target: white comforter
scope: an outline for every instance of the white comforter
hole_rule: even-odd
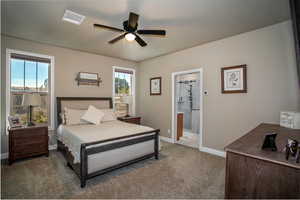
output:
[[[115,138],[128,135],[132,135],[138,133],[154,130],[152,128],[144,126],[128,123],[122,122],[117,120],[115,121],[111,121],[102,123],[98,125],[87,124],[81,125],[60,125],[57,130],[58,138],[62,143],[66,145],[74,157],[74,163],[80,162],[80,148],[82,143],[86,143],[96,141],[107,140],[105,139]]]

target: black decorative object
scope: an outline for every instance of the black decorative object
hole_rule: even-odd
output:
[[[262,149],[271,149],[273,151],[277,151],[276,142],[275,142],[277,134],[275,133],[269,133],[265,135],[265,138],[263,144]]]
[[[36,123],[32,122],[32,120],[33,106],[31,105],[29,105],[29,120],[27,124],[27,126],[35,126],[35,124]]]
[[[300,143],[296,140],[290,139],[288,139],[285,149],[286,156],[286,160],[290,159],[289,158],[289,156],[295,157],[297,155],[297,151],[299,147],[298,143],[299,144]],[[299,158],[299,155],[298,156]]]

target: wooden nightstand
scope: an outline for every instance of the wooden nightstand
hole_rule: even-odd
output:
[[[9,164],[11,164],[16,160],[21,158],[25,158],[38,155],[43,155],[43,154],[47,156],[49,155],[48,144],[48,126],[33,126],[31,127],[13,128],[9,129]]]
[[[142,117],[138,117],[131,116],[127,117],[118,117],[117,119],[121,121],[128,122],[126,123],[140,124],[141,118]]]

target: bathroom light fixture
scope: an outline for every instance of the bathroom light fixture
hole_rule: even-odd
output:
[[[127,33],[125,36],[126,40],[130,42],[135,40],[136,36],[135,35],[131,33]]]

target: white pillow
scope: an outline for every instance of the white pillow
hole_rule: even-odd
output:
[[[81,118],[87,110],[72,109],[65,107],[64,110],[65,124],[68,125],[84,124],[88,123],[86,122],[81,120]]]
[[[104,117],[104,113],[100,110],[91,105],[89,105],[89,107],[87,111],[81,118],[82,119],[86,121],[97,125],[98,124],[100,124],[103,117]]]
[[[67,124],[66,123],[65,113],[60,113],[59,115],[61,119],[63,125]]]
[[[104,114],[104,116],[101,121],[104,122],[113,121],[117,120],[117,118],[113,110],[114,109],[101,109],[101,110]]]

